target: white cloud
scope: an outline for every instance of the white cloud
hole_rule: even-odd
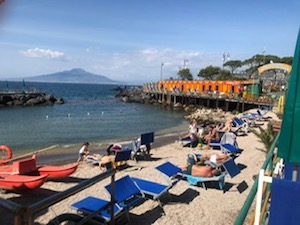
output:
[[[66,58],[64,53],[63,52],[55,51],[49,49],[33,48],[34,49],[29,49],[25,51],[21,51],[21,55],[22,54],[27,57],[42,58],[57,59],[61,60],[65,60]]]
[[[83,67],[97,74],[101,74],[117,80],[133,80],[156,81],[160,79],[161,71],[161,63],[164,63],[162,74],[164,79],[167,79],[171,77],[176,78],[177,76],[178,69],[183,67],[185,59],[186,61],[186,65],[192,73],[195,79],[200,69],[210,65],[221,66],[222,60],[221,61],[222,53],[213,53],[203,52],[196,50],[186,51],[188,50],[179,50],[167,48],[163,49],[151,48],[145,48],[136,50],[110,53],[105,53],[101,52],[97,56],[93,55],[93,60],[91,59],[85,64],[90,66]]]

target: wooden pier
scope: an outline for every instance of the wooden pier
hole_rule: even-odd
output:
[[[267,101],[262,101],[258,99],[245,99],[240,97],[228,96],[221,96],[213,94],[209,95],[210,94],[184,93],[177,93],[166,91],[162,92],[160,91],[156,91],[144,90],[144,93],[149,95],[153,98],[158,102],[162,104],[172,106],[174,107],[179,104],[183,106],[202,106],[208,108],[219,108],[225,111],[234,111],[243,112],[255,108],[263,108],[261,107],[272,108],[275,102]]]

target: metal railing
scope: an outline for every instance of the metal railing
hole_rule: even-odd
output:
[[[87,180],[81,182],[75,186],[44,199],[31,205],[26,207],[8,200],[0,198],[0,207],[4,208],[14,214],[14,218],[13,225],[33,225],[34,223],[35,215],[39,212],[50,207],[51,206],[79,192],[95,184],[96,183],[109,177],[111,177],[112,192],[111,199],[111,204],[113,202],[112,199],[114,199],[113,192],[114,194],[115,177],[116,169],[110,169],[106,171]],[[112,210],[111,215],[111,224],[114,224],[114,214]]]
[[[243,225],[246,218],[249,212],[249,210],[253,202],[257,192],[258,186],[258,177],[259,179],[258,175],[245,201],[243,206],[234,223],[234,225]],[[278,140],[279,138],[280,132],[279,132],[276,137],[270,148],[268,153],[266,159],[261,168],[262,169],[266,170],[267,168],[272,171],[273,169],[273,157],[275,156],[274,152],[278,144]]]

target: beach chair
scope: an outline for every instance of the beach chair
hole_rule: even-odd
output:
[[[238,146],[236,139],[236,135],[232,132],[225,132],[225,134],[224,134],[219,142],[216,141],[212,143],[213,144],[209,146],[212,146],[214,148],[220,148],[221,152],[225,154],[236,155],[238,155],[242,151]]]
[[[132,141],[132,156],[131,154],[132,159],[136,160],[137,162],[138,156],[142,156],[145,160],[150,154],[151,146],[154,141],[154,132],[147,132],[149,133],[145,133],[141,134],[140,138],[136,140]]]
[[[105,186],[105,189],[109,192],[111,196],[114,196],[114,216],[120,216],[122,212],[126,214],[128,221],[130,221],[129,214],[129,210],[134,207],[144,202],[146,198],[144,194],[134,181],[127,175],[115,181],[114,186],[114,191],[112,191],[112,185],[110,184]],[[109,222],[111,218],[110,213],[110,202],[96,197],[89,196],[89,197],[83,199],[77,202],[72,204],[71,207],[72,208],[87,215],[91,218],[94,216],[97,220],[102,219],[106,222]],[[146,189],[145,185],[140,185],[146,190],[150,193],[151,188]],[[154,184],[151,185],[154,187]]]
[[[272,187],[271,190],[271,198],[269,212],[269,224],[274,225],[280,225],[285,224],[294,225],[298,225],[300,220],[299,207],[300,209],[300,185],[298,182],[294,182],[290,180],[271,177],[264,175],[265,171],[261,169],[259,176],[258,186],[256,207],[255,212],[255,217],[254,224],[257,225],[261,224],[262,220],[261,211],[262,207],[263,191],[264,182],[271,183]]]
[[[235,163],[233,158],[229,158],[229,159],[224,162],[223,162],[221,166],[225,169],[226,173],[232,178],[236,176],[241,173],[241,171],[237,164]]]
[[[178,181],[183,179],[187,180],[188,183],[192,185],[197,185],[200,183],[202,184],[203,188],[207,189],[205,185],[205,182],[210,182],[214,181],[218,182],[219,186],[220,189],[223,190],[225,183],[225,177],[226,173],[222,172],[219,176],[209,177],[198,177],[187,174],[180,168],[170,162],[167,162],[163,164],[156,167],[157,171],[158,170],[167,176],[172,180],[173,180],[173,183],[177,183]]]
[[[130,177],[133,181],[138,187],[145,197],[157,201],[159,205],[162,209],[164,212],[163,207],[161,202],[161,198],[162,198],[166,195],[168,195],[170,198],[169,192],[168,192],[171,187],[173,187],[173,185],[166,185],[151,181],[134,177]]]
[[[82,220],[87,221],[90,219],[92,219],[102,223],[106,223],[108,224],[111,220],[111,204],[110,202],[103,199],[98,198],[91,196],[89,196],[77,202],[73,203],[70,207],[75,210],[82,216]],[[120,216],[123,211],[123,210],[118,204],[114,204],[113,214],[115,218],[119,216]]]
[[[241,133],[245,135],[246,134],[248,133],[249,129],[249,125],[248,123],[243,121],[241,118],[235,117],[233,119],[233,125],[231,129],[231,131],[235,133],[237,135],[241,134]]]
[[[230,144],[222,144],[220,145],[221,149],[221,152],[224,154],[236,155],[240,153],[241,153],[241,149],[238,147],[234,145]]]
[[[105,187],[105,188],[110,194],[114,196],[114,200],[117,205],[124,210],[127,216],[128,221],[130,221],[129,214],[129,210],[134,207],[142,203],[146,200],[145,196],[140,190],[138,187],[128,175],[125,176],[115,181],[114,188],[114,192],[113,194],[112,192],[112,185],[110,184],[106,186]]]

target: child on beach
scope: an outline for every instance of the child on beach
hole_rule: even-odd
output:
[[[77,162],[78,163],[82,161],[83,159],[89,155],[89,149],[88,151],[89,142],[84,142],[79,151],[79,156]]]

